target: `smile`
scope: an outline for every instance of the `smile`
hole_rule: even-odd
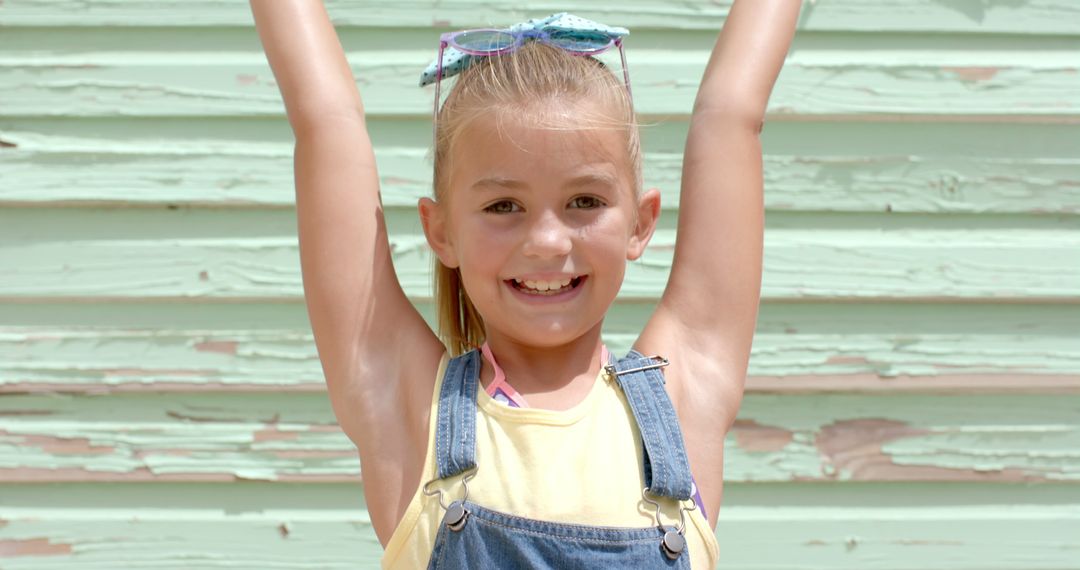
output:
[[[539,297],[549,297],[566,293],[571,290],[578,288],[585,279],[584,275],[580,275],[575,277],[565,277],[565,279],[556,281],[543,281],[511,279],[506,282],[515,289],[527,295],[535,295]]]

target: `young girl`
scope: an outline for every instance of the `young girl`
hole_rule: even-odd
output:
[[[295,184],[305,297],[334,412],[359,451],[368,510],[388,568],[544,567],[712,568],[719,560],[715,529],[722,491],[723,442],[740,406],[759,300],[763,223],[760,132],[769,95],[790,45],[800,5],[799,0],[739,1],[731,9],[699,86],[684,156],[675,253],[666,290],[627,357],[609,353],[601,338],[603,320],[623,282],[627,262],[641,257],[660,216],[660,191],[641,188],[641,157],[630,73],[608,69],[595,55],[621,49],[626,30],[561,13],[492,31],[443,35],[436,60],[421,76],[421,85],[457,76],[444,102],[435,99],[434,199],[421,198],[418,211],[432,251],[440,337],[433,332],[403,292],[394,270],[382,212],[377,171],[356,82],[325,10],[313,0],[251,0],[257,29],[281,91],[295,139]]]

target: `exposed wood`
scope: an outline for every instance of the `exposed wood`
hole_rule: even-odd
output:
[[[796,40],[770,102],[763,133],[766,220],[764,289],[743,406],[725,442],[725,493],[717,531],[723,568],[1060,570],[1075,567],[1080,545],[1080,272],[1080,4],[1055,0],[1015,2],[904,0],[805,0]],[[0,543],[3,569],[156,567],[377,568],[381,552],[364,505],[359,460],[332,413],[302,297],[295,223],[291,131],[245,1],[0,0]],[[412,303],[433,323],[428,256],[414,207],[430,190],[431,89],[415,87],[439,31],[513,22],[568,8],[534,2],[326,0],[366,104],[396,267]],[[618,354],[627,351],[655,305],[670,269],[689,111],[713,41],[731,2],[584,1],[573,4],[576,14],[631,28],[626,51],[643,131],[645,185],[661,188],[664,212],[644,261],[630,264],[623,290],[604,322],[604,342]]]
[[[0,364],[0,393],[35,392],[96,393],[162,391],[290,391],[324,392],[325,384],[310,331],[296,330],[148,330],[103,328],[79,329],[32,327],[0,327],[0,353],[13,355]],[[946,333],[886,331],[876,333],[758,332],[752,350],[747,390],[751,392],[918,392],[923,393],[1080,392],[1080,343],[1069,330],[1031,337],[1004,326],[996,330]],[[624,355],[636,338],[635,323],[611,323],[603,337],[611,350]],[[974,321],[956,326],[961,329],[978,326]],[[857,305],[847,309],[854,314],[860,310]]]
[[[1070,3],[1047,0],[1028,1],[1022,4],[975,2],[940,3],[929,0],[809,0],[800,20],[799,31],[903,31],[1042,34],[1080,34],[1080,8]],[[103,0],[6,0],[3,24],[10,26],[251,26],[251,16],[244,6],[222,0],[110,2]],[[358,3],[341,0],[327,0],[326,5],[336,25],[378,27],[414,26],[431,27],[472,27],[519,21],[555,7],[542,7],[522,1],[491,4],[476,0],[448,2],[379,0]],[[602,0],[588,0],[575,3],[574,13],[604,21],[617,17],[622,24],[631,28],[658,27],[677,29],[719,29],[731,4],[730,0],[659,3],[649,0],[627,0],[615,6]]]
[[[746,398],[725,446],[725,479],[732,482],[857,481],[1080,482],[1080,398],[1043,394],[871,394],[750,394]],[[114,393],[106,395],[8,394],[0,399],[0,482],[88,481],[229,481],[243,479],[274,481],[357,481],[361,472],[354,446],[338,428],[324,393],[182,393],[160,394]]]
[[[762,297],[767,300],[804,300],[808,299],[976,301],[981,300],[1068,303],[1080,303],[1080,232],[1073,230],[959,229],[865,228],[766,229]],[[67,232],[31,238],[14,235],[0,249],[0,266],[20,268],[0,281],[0,302],[56,300],[161,299],[181,300],[204,299],[299,301],[302,294],[296,238],[282,232],[267,236],[205,235],[170,236],[157,228],[145,228],[157,236],[138,236],[123,228],[99,226],[115,215],[92,216],[86,211],[77,216],[83,235]],[[643,258],[629,264],[619,299],[655,299],[667,281],[675,239],[675,230],[664,228],[656,231]],[[431,298],[430,251],[422,234],[391,234],[390,239],[395,268],[407,296],[418,301]],[[27,230],[37,234],[47,228]],[[238,228],[224,230],[233,235]]]
[[[940,51],[930,57],[925,49],[846,51],[805,49],[792,51],[769,101],[767,121],[785,117],[846,116],[939,116],[949,121],[971,115],[984,122],[1012,121],[1039,116],[1044,121],[1079,120],[1076,95],[1080,90],[1074,47],[1034,54],[1019,50],[994,53],[977,50]],[[254,51],[215,53],[169,51],[154,54],[88,53],[53,55],[38,53],[0,58],[0,99],[4,100],[6,117],[36,116],[69,117],[284,116],[284,104],[264,55]],[[434,87],[417,88],[419,73],[432,57],[431,48],[417,48],[374,52],[350,60],[353,75],[360,84],[366,113],[375,116],[429,117]],[[711,47],[706,43],[695,50],[627,50],[636,110],[646,115],[688,115]]]
[[[17,484],[0,486],[0,543],[5,567],[121,568],[187,565],[211,567],[226,558],[233,566],[282,568],[288,570],[377,568],[381,549],[374,538],[358,484],[275,484],[243,482],[226,484]],[[724,506],[717,528],[723,566],[761,570],[777,567],[807,569],[892,570],[917,566],[936,569],[1055,570],[1071,567],[1080,544],[1080,514],[1075,508],[1080,492],[1076,485],[1036,485],[917,483],[801,484],[732,483],[725,489]],[[36,548],[54,549],[49,555],[26,552]]]
[[[19,177],[19,183],[0,188],[0,203],[17,206],[157,205],[164,204],[240,209],[259,207],[293,208],[295,199],[289,186],[291,150],[287,144],[236,142],[120,142],[40,136],[32,133],[5,132],[2,137],[18,147],[4,154],[9,172]],[[1080,214],[1080,160],[983,157],[883,156],[878,155],[824,156],[806,155],[766,155],[764,168],[769,174],[765,203],[767,211],[825,210],[835,212]],[[430,178],[422,175],[423,149],[383,147],[378,154],[384,207],[401,209],[397,216],[415,216],[416,199],[430,194]],[[662,208],[675,211],[679,205],[681,155],[653,152],[644,157],[645,186],[662,190]]]

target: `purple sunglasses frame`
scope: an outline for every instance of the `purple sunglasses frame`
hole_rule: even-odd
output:
[[[437,142],[437,135],[438,113],[440,101],[440,87],[443,76],[442,63],[444,51],[447,46],[451,46],[465,54],[485,56],[498,55],[515,51],[523,45],[526,38],[534,38],[539,41],[558,47],[576,56],[583,56],[596,55],[610,50],[613,46],[618,48],[624,76],[624,83],[632,105],[633,99],[627,65],[621,37],[609,39],[609,43],[597,49],[586,51],[569,50],[553,42],[549,33],[543,30],[529,30],[509,31],[504,29],[480,28],[441,33],[437,61],[437,68],[435,82],[435,92],[433,112],[433,150]],[[515,36],[514,44],[498,50],[487,51],[477,50],[462,47],[454,39],[461,34],[485,31],[507,33]]]

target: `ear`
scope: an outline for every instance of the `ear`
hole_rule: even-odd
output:
[[[636,260],[642,255],[654,232],[660,214],[661,202],[660,190],[656,188],[650,188],[642,194],[636,206],[637,216],[637,222],[628,243],[627,260]]]
[[[443,205],[424,196],[418,202],[418,211],[426,238],[429,245],[436,254],[443,265],[451,269],[457,267],[459,263],[449,235],[449,229],[446,220],[447,213]]]

